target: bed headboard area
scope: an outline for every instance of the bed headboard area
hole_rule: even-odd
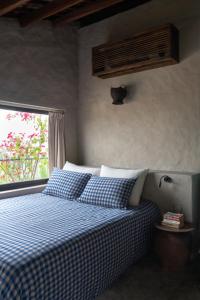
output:
[[[200,174],[194,173],[182,173],[178,172],[158,171],[150,171],[146,179],[143,192],[143,198],[149,199],[158,204],[158,205],[163,212],[170,210],[174,211],[174,210],[183,212],[187,221],[192,222],[199,227],[199,217],[200,209],[199,205],[200,199]],[[172,180],[172,182],[166,182],[162,180],[162,184],[159,189],[160,178],[165,175],[169,176]]]

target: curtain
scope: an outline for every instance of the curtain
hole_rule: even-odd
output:
[[[65,161],[65,147],[64,120],[64,113],[60,112],[49,112],[48,134],[48,139],[49,159],[49,171],[51,175],[51,172],[54,167],[63,168]]]

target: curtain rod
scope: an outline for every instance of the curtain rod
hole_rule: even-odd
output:
[[[63,109],[58,109],[50,107],[38,106],[29,104],[25,104],[14,102],[2,100],[0,100],[0,105],[5,106],[13,107],[25,109],[28,108],[26,109],[31,109],[36,110],[50,112],[59,112],[63,113],[66,111]]]

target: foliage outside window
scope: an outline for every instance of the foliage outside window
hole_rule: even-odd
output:
[[[14,183],[48,178],[48,133],[47,129],[48,125],[48,115],[41,114],[0,109],[0,184]]]

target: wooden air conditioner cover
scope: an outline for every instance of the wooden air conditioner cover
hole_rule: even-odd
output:
[[[113,77],[130,73],[142,71],[174,64],[179,63],[179,52],[178,31],[172,24],[168,24],[138,34],[129,39],[118,42],[105,44],[92,48],[93,75],[103,78]]]

